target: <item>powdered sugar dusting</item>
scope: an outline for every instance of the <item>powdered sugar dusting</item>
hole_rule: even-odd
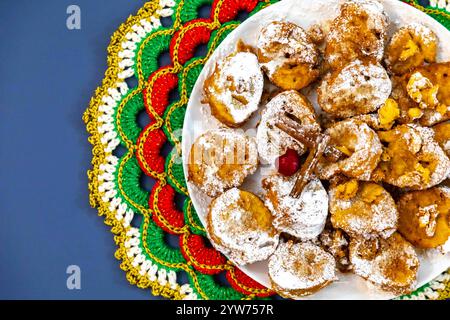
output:
[[[419,260],[413,246],[402,238],[399,234],[395,234],[386,240],[381,239],[373,250],[372,257],[365,257],[364,250],[364,243],[357,239],[352,239],[350,246],[350,259],[356,274],[388,290],[400,293],[408,293],[414,288],[416,279],[415,271],[419,266]],[[409,274],[404,274],[403,278],[397,279],[394,273],[403,271]],[[395,270],[395,263],[403,269]]]
[[[366,24],[369,31],[374,34],[378,34],[379,38],[367,48],[357,48],[362,51],[363,55],[372,57],[379,61],[383,58],[384,50],[384,41],[386,36],[387,28],[389,21],[388,17],[384,10],[383,6],[379,1],[371,0],[349,0],[345,1],[341,1],[341,13],[331,24],[330,30],[327,36],[327,43],[333,43],[340,49],[333,51],[327,51],[326,59],[332,65],[339,64],[343,61],[351,61],[356,58],[354,50],[358,47],[358,44],[351,43],[358,29],[355,26],[355,20],[361,19],[361,15],[367,15],[367,19]],[[347,14],[343,14],[344,9],[348,9]]]
[[[221,129],[208,132],[199,137],[192,147],[191,153],[191,164],[197,165],[203,173],[201,183],[197,183],[199,188],[210,196],[215,196],[232,187],[240,186],[245,178],[256,171],[258,163],[258,157],[255,139],[247,136],[236,131],[227,129]],[[220,177],[220,171],[224,165],[239,165],[235,170],[229,170],[227,177]],[[193,173],[189,170],[190,179]],[[194,158],[192,155],[194,151]]]
[[[421,23],[414,22],[409,24],[408,25],[401,28],[394,34],[391,40],[391,42],[395,42],[399,40],[398,39],[402,34],[403,30],[404,30],[411,33],[412,35],[420,37],[421,40],[425,46],[431,45],[437,41],[436,35],[434,33],[431,29]]]
[[[415,124],[410,124],[397,127],[394,130],[401,135],[398,138],[404,141],[405,145],[407,145],[418,161],[433,162],[434,164],[429,177],[428,181],[424,181],[422,173],[415,168],[410,168],[398,177],[392,177],[391,175],[387,175],[385,181],[391,184],[401,187],[408,187],[420,190],[426,189],[437,185],[447,178],[450,173],[450,160],[447,156],[444,151],[434,139],[434,132],[432,129],[419,126]]]
[[[392,87],[391,81],[385,69],[380,64],[364,63],[360,60],[355,60],[339,71],[337,75],[333,74],[328,74],[324,79],[319,88],[319,104],[323,110],[339,117],[348,117],[359,114],[373,112],[383,105],[391,93]]]
[[[393,234],[397,228],[398,212],[394,201],[389,193],[384,188],[379,196],[370,203],[366,202],[362,197],[360,193],[349,199],[340,199],[337,195],[336,188],[331,188],[329,192],[330,200],[330,209],[332,216],[332,221],[335,228],[339,228],[354,236],[360,236],[368,238],[376,236],[381,236],[386,239]],[[360,189],[366,184],[360,181]]]
[[[249,219],[254,221],[256,212],[249,212],[238,204],[242,196],[242,192],[238,188],[233,188],[224,193],[213,201],[210,208],[210,215],[209,224],[210,230],[216,237],[220,239],[220,244],[212,239],[216,247],[236,263],[243,265],[267,259],[275,250],[278,244],[278,234],[274,232],[273,228],[264,229],[254,222],[249,228]]]
[[[306,240],[315,238],[323,231],[328,213],[328,196],[320,180],[315,179],[308,183],[298,199],[290,196],[290,193],[294,186],[296,180],[295,176],[288,178],[278,175],[272,175],[266,179],[263,183],[268,190],[266,197],[266,204],[272,212],[274,216],[273,224],[277,230],[287,233],[301,239]]]
[[[335,124],[326,131],[332,138],[332,140],[339,140],[342,136],[349,135],[354,135],[352,148],[354,151],[351,156],[337,162],[325,162],[319,163],[318,170],[320,178],[328,179],[337,174],[342,173],[352,178],[356,178],[362,180],[369,180],[373,171],[379,162],[382,152],[382,146],[377,134],[367,124],[354,119],[348,119]]]
[[[220,75],[216,84],[221,91],[217,93],[217,98],[227,106],[229,113],[236,123],[241,123],[248,119],[252,113],[256,111],[258,108],[262,93],[264,84],[263,77],[257,58],[254,54],[247,52],[239,52],[224,60],[220,67]],[[229,90],[223,89],[232,87],[236,90]]]
[[[317,64],[318,60],[318,54],[315,46],[310,40],[306,32],[300,27],[296,25],[284,22],[272,22],[265,26],[261,31],[258,40],[258,47],[264,57],[270,61],[261,63],[262,68],[266,71],[267,75],[270,77],[281,67],[287,63],[291,62],[297,64],[303,63],[313,65]],[[280,50],[273,50],[274,47],[278,48]]]
[[[306,242],[304,243],[295,243],[290,242],[286,243],[280,243],[275,253],[269,260],[269,274],[272,281],[277,286],[288,296],[290,291],[303,290],[307,292],[312,288],[324,285],[337,279],[335,273],[335,262],[333,256],[314,244]]]

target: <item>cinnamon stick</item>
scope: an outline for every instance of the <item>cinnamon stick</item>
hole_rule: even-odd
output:
[[[314,172],[320,159],[323,155],[325,150],[327,147],[330,140],[330,136],[321,134],[318,138],[316,146],[311,149],[305,162],[302,166],[298,174],[297,179],[293,188],[290,194],[291,197],[297,198],[300,196],[305,187],[311,179]]]
[[[320,132],[314,127],[301,124],[300,120],[292,114],[286,113],[275,123],[275,126],[299,142],[305,145],[308,149],[313,148],[316,144],[317,139],[320,134]],[[323,153],[323,155],[327,160],[331,162],[336,162],[345,155],[339,150],[332,146],[328,146]]]

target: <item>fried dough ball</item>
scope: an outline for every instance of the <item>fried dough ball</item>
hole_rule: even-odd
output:
[[[310,181],[305,187],[299,198],[290,197],[290,193],[294,186],[297,176],[285,177],[278,174],[274,174],[262,180],[262,185],[266,192],[266,205],[271,211],[274,217],[273,224],[277,230],[291,235],[302,240],[309,240],[315,238],[323,231],[328,214],[328,195],[320,180],[316,179]]]
[[[238,132],[227,129],[220,129],[206,132],[195,141],[191,148],[188,166],[188,180],[195,184],[198,188],[212,198],[230,188],[240,186],[246,177],[252,174],[256,171],[258,164],[258,156],[256,143],[254,139]]]
[[[400,125],[389,131],[382,132],[378,132],[381,141],[386,144],[382,155],[380,164],[374,172],[372,178],[377,181],[381,180],[395,186],[402,188],[409,188],[415,190],[423,190],[434,186],[442,182],[448,175],[450,171],[450,160],[434,139],[434,134],[431,129],[422,127],[415,125]]]
[[[363,237],[367,238],[379,236],[387,238],[393,234],[397,228],[398,212],[394,201],[390,194],[381,185],[371,182],[359,182],[356,180],[349,180],[347,182],[333,186],[329,189],[331,221],[334,228],[341,229],[351,236],[356,237]]]
[[[450,119],[450,61],[443,63],[436,63],[416,68],[411,72],[402,76],[397,77],[393,77],[393,85],[392,98],[397,101],[401,111],[400,122],[405,123],[419,122],[422,126],[430,126]]]
[[[248,52],[237,52],[230,55],[217,64],[214,71],[206,81],[205,79],[204,88],[205,99],[210,106],[212,115],[224,124],[230,127],[238,127],[244,124],[257,109],[263,92],[264,78],[255,54]]]
[[[424,64],[424,62],[431,63],[436,61],[438,39],[433,31],[424,25],[416,23],[413,23],[403,27],[396,31],[391,39],[389,44],[386,49],[385,60],[388,70],[395,74],[402,75]]]
[[[435,135],[435,139],[447,155],[449,158],[450,156],[450,122],[446,122],[437,125],[433,127],[433,128]]]
[[[409,241],[418,248],[436,248],[445,244],[450,238],[450,189],[447,187],[436,187],[431,189],[420,191],[409,192],[401,196],[398,202],[398,209],[400,214],[398,231]]]
[[[244,265],[267,259],[275,250],[278,244],[278,233],[272,225],[272,217],[270,212],[265,206],[262,200],[255,195],[249,192],[234,188],[227,191],[215,199],[211,202],[207,216],[207,229],[213,243],[222,253],[226,255],[234,262],[240,265]]]
[[[274,164],[277,158],[285,154],[288,149],[293,149],[301,156],[306,150],[305,146],[275,126],[275,122],[282,115],[287,112],[293,115],[297,118],[301,120],[302,124],[313,127],[320,131],[320,126],[317,121],[315,111],[313,107],[306,97],[294,90],[282,92],[275,96],[266,106],[262,114],[262,117],[257,130],[257,135],[256,139],[258,148],[259,156],[265,161],[270,164]]]
[[[353,238],[351,240],[349,249],[350,253],[350,259],[353,266],[353,270],[356,274],[380,287],[384,290],[400,295],[411,293],[415,289],[417,274],[419,266],[419,261],[413,246],[403,238],[400,234],[396,232],[388,239],[377,238],[373,239]]]
[[[340,15],[332,21],[329,32],[326,38],[325,59],[328,65],[333,69],[338,69],[354,60],[368,58],[380,63],[383,57],[386,38],[386,34],[389,21],[381,3],[377,1],[365,0],[360,1],[347,1],[341,5]]]
[[[440,122],[445,121],[450,119],[450,62],[443,63],[436,63],[420,67],[415,70],[428,79],[432,84],[436,91],[436,98],[434,108],[432,103],[427,103],[427,97],[422,100],[427,104],[427,108],[424,110],[424,114],[420,121],[421,125],[430,126]]]
[[[319,75],[319,53],[316,46],[305,31],[294,23],[277,21],[273,21],[263,28],[260,33],[257,46],[258,52],[258,59],[262,68],[272,83],[285,90],[299,90],[307,86],[314,81]]]
[[[352,119],[349,119],[336,123],[326,130],[326,134],[330,135],[330,145],[335,147],[346,156],[336,162],[327,161],[324,157],[318,164],[317,173],[320,179],[329,179],[338,174],[343,174],[348,177],[363,180],[369,180],[372,172],[377,166],[382,153],[382,146],[377,133],[373,130],[364,122]]]
[[[298,299],[304,296],[312,294],[336,280],[335,269],[335,261],[333,256],[315,244],[307,242],[303,243],[296,243],[289,241],[286,243],[281,242],[274,254],[269,258],[269,276],[274,290],[282,297],[293,299]]]
[[[358,59],[326,75],[318,89],[318,104],[324,111],[337,118],[346,118],[375,111],[384,104],[391,92],[392,86],[391,81],[385,69],[379,64],[366,59],[362,61]]]

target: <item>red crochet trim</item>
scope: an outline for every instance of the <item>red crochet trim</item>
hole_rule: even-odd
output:
[[[257,5],[259,1],[257,0],[225,0],[222,4],[219,13],[219,19],[220,23],[223,23],[231,21],[235,19],[240,11],[246,11],[250,13]],[[213,15],[219,1],[214,1],[211,11]]]
[[[219,252],[213,248],[206,246],[205,239],[201,236],[193,234],[187,235],[185,234],[180,237],[180,246],[182,253],[186,260],[191,262],[194,268],[202,273],[211,275],[219,273],[223,271],[223,266],[227,264],[227,259]],[[188,252],[186,252],[185,244],[187,246]]]
[[[249,288],[262,290],[266,288],[262,285],[253,279],[246,275],[246,274],[236,267],[234,269],[234,274],[235,280],[232,276],[231,271],[227,271],[226,276],[228,281],[235,290],[244,294],[249,295],[253,293],[249,290],[244,289],[242,285]],[[259,297],[268,297],[273,295],[275,293],[272,291],[268,291],[268,292],[263,294],[261,293],[256,295]]]
[[[181,228],[185,225],[183,212],[176,209],[175,204],[175,190],[169,185],[164,185],[158,193],[156,192],[161,186],[159,180],[154,186],[151,193],[149,200],[149,206],[150,210],[155,211],[155,200],[161,216],[165,221],[160,220],[160,216],[157,214],[153,214],[152,217],[155,223],[161,228],[165,231],[172,234],[177,234],[167,227],[167,223],[173,228]]]
[[[178,59],[179,63],[183,65],[189,60],[194,57],[195,51],[198,46],[202,44],[207,44],[211,36],[211,31],[208,27],[202,26],[193,27],[193,28],[187,31],[184,31],[187,27],[193,24],[200,22],[210,22],[210,19],[196,19],[188,22],[178,31],[176,32],[171,41],[170,48],[170,54],[173,62],[174,60],[174,49],[177,43],[179,43],[177,54]],[[182,31],[184,33],[181,39],[180,38]]]
[[[163,116],[164,113],[169,104],[169,96],[171,91],[177,88],[178,84],[178,78],[177,74],[173,73],[169,73],[162,75],[158,77],[157,76],[161,71],[173,68],[172,66],[166,66],[161,68],[155,72],[150,76],[148,81],[149,83],[154,80],[153,86],[150,88],[145,88],[143,91],[144,102],[148,115],[152,118],[151,113],[149,109],[148,98],[148,93],[150,90],[150,100],[152,108],[159,116]]]
[[[160,155],[160,151],[164,145],[167,141],[167,138],[163,131],[159,129],[152,131],[148,131],[151,124],[149,124],[141,133],[137,141],[138,148],[136,152],[136,157],[140,166],[144,173],[154,178],[157,178],[154,173],[158,174],[163,173],[165,168],[165,158]],[[148,170],[147,166],[149,167],[151,171]]]

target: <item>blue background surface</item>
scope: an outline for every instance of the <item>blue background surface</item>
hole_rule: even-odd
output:
[[[86,172],[90,166],[91,150],[81,117],[95,88],[100,85],[106,66],[106,50],[111,35],[126,18],[137,11],[145,1],[141,0],[49,0],[45,1],[27,0],[0,0],[0,7],[0,257],[0,299],[151,299],[151,292],[129,285],[114,255],[116,248],[108,228],[89,205]],[[82,14],[82,29],[70,31],[66,27],[66,9],[71,4],[80,5]],[[81,290],[68,290],[66,286],[66,267],[73,264],[80,266],[82,273]]]
[[[89,206],[86,171],[90,168],[91,148],[87,141],[87,134],[81,118],[96,87],[101,84],[106,65],[106,50],[111,35],[128,16],[135,13],[143,4],[145,0],[44,0],[0,0],[0,253],[0,299],[147,299],[152,298],[149,290],[142,290],[128,284],[124,273],[113,256],[116,249],[109,229]],[[72,4],[80,5],[82,14],[82,29],[70,31],[66,27],[66,8]],[[81,290],[68,290],[66,286],[66,268],[70,265],[79,265],[82,271]]]

